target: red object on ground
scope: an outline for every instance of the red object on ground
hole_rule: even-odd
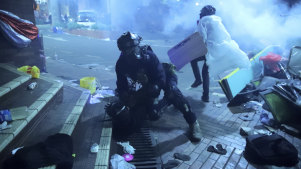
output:
[[[268,53],[268,55],[260,57],[259,59],[263,61],[264,65],[265,65],[270,69],[273,71],[280,71],[280,68],[278,66],[279,61],[283,58],[279,55],[274,53],[269,52],[271,53]]]
[[[36,38],[38,35],[38,28],[33,24],[27,23],[20,21],[19,20],[8,15],[6,15],[2,13],[0,13],[0,19],[4,22],[8,24],[18,33],[32,40]]]

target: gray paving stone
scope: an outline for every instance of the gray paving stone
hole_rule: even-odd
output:
[[[201,167],[203,164],[201,161],[195,160],[191,166],[190,165],[189,169],[197,169],[201,168]]]
[[[256,167],[255,167],[251,164],[250,163],[247,167],[247,169],[256,169]]]
[[[211,154],[211,153],[206,150],[202,152],[197,159],[197,160],[203,162],[201,163],[205,163]]]
[[[187,164],[183,163],[179,165],[178,169],[189,169],[190,166]]]
[[[230,127],[234,124],[234,121],[228,120],[225,124],[225,126]]]
[[[207,144],[203,142],[201,142],[196,148],[194,151],[194,152],[199,154],[203,152],[201,151],[206,151],[206,149],[208,145],[209,144]]]
[[[214,167],[219,168],[223,168],[226,163],[228,160],[228,158],[224,156],[220,156],[218,160],[216,162],[214,166]]]
[[[221,155],[216,153],[212,153],[209,157],[211,159],[215,160],[216,161]]]
[[[227,164],[227,166],[230,165],[230,166],[234,166],[234,168],[239,161],[241,156],[235,153],[233,153],[230,158]]]
[[[208,169],[212,168],[215,163],[215,160],[209,159],[207,160],[206,161],[202,167],[200,168],[203,169]]]
[[[195,144],[190,143],[183,153],[187,154],[191,154],[194,150],[195,148],[196,150],[197,145]]]
[[[237,165],[237,168],[242,169],[246,169],[248,164],[247,160],[242,156],[239,161]]]
[[[225,156],[224,154],[225,157],[230,157],[230,156],[234,150],[234,147],[230,146],[227,146],[226,148],[227,152]]]
[[[244,141],[238,141],[234,139],[232,139],[228,137],[224,137],[223,139],[229,142],[237,144],[242,146],[246,144],[245,143]]]
[[[231,164],[228,163],[224,168],[225,169],[235,169],[235,166]]]
[[[245,145],[239,145],[235,143],[231,143],[231,147],[232,146],[238,149],[244,149]]]
[[[242,155],[244,150],[242,149],[237,149],[237,147],[234,151],[234,153],[238,155]]]
[[[188,161],[183,162],[189,165],[192,165],[196,160],[200,154],[198,153],[193,152],[189,154],[189,155],[191,159]]]
[[[222,139],[217,138],[213,138],[211,139],[219,143],[222,143],[229,146],[230,145],[233,143]]]

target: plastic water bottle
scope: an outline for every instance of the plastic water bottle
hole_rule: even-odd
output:
[[[29,90],[33,90],[37,85],[37,82],[34,82],[30,84],[29,83],[28,88]]]

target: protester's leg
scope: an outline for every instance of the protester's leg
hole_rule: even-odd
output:
[[[202,69],[203,83],[203,93],[202,100],[205,102],[209,102],[209,81],[210,83],[208,68],[208,66],[205,61]]]
[[[191,64],[192,69],[195,79],[195,80],[191,86],[192,87],[194,88],[202,84],[202,81],[200,72],[198,64],[198,61],[200,61],[199,58],[197,58],[195,59],[190,62]]]
[[[189,125],[191,137],[192,141],[200,141],[202,136],[201,132],[196,116],[191,110],[190,106],[188,102],[184,97],[180,90],[175,86],[174,87],[173,85],[172,90],[167,91],[168,99],[169,102],[174,105],[174,107],[181,111],[186,121]]]

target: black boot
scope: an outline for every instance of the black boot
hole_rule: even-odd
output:
[[[191,141],[194,142],[199,142],[201,140],[202,136],[202,133],[198,122],[197,119],[194,123],[189,125],[190,132],[189,130],[191,137]]]
[[[203,95],[202,97],[202,101],[205,102],[209,102],[209,96]]]

